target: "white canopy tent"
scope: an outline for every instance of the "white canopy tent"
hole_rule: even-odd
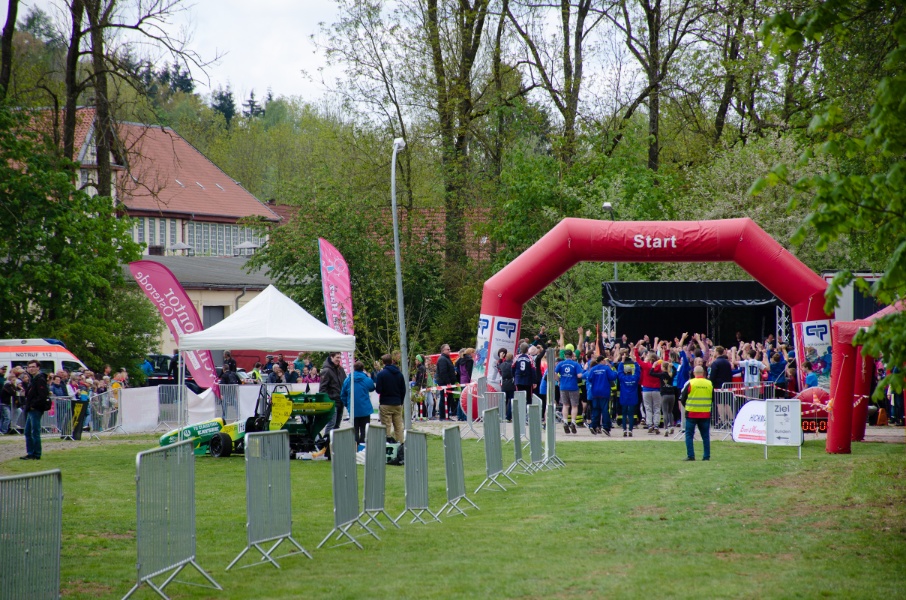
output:
[[[178,343],[180,351],[199,350],[227,350],[235,348],[244,348],[264,350],[283,350],[337,352],[355,352],[355,336],[341,334],[315,318],[271,284],[256,297],[222,321],[203,331],[182,336]],[[350,386],[349,419],[354,423],[354,386]]]

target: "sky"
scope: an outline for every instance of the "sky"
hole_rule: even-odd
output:
[[[185,0],[184,6],[190,7],[179,16],[176,26],[189,26],[193,31],[190,47],[208,61],[219,53],[225,54],[216,64],[207,68],[212,88],[230,84],[238,101],[245,99],[253,89],[257,98],[262,98],[270,86],[275,96],[299,96],[306,100],[315,101],[323,96],[325,91],[320,83],[309,81],[301,72],[305,69],[319,81],[318,68],[326,66],[323,56],[317,53],[310,36],[320,32],[319,22],[332,23],[337,12],[332,0]],[[18,15],[21,20],[32,6],[40,7],[61,22],[64,16],[57,7],[63,5],[63,0],[20,0]],[[208,94],[207,78],[193,69],[193,75],[198,82],[197,93]],[[6,19],[7,3],[0,4],[0,28]]]

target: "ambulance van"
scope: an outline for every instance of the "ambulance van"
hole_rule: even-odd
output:
[[[58,340],[46,339],[5,339],[0,341],[0,366],[5,366],[9,368],[20,366],[24,369],[31,360],[38,360],[43,373],[52,374],[62,370],[75,371],[85,369],[85,365]]]

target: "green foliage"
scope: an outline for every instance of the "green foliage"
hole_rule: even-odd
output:
[[[130,220],[116,216],[110,197],[91,196],[73,187],[74,165],[60,158],[57,148],[45,137],[33,131],[33,123],[47,115],[33,115],[0,105],[0,213],[4,226],[4,235],[0,237],[0,296],[5,300],[0,316],[0,337],[54,337],[63,339],[77,355],[83,356],[93,364],[139,356],[148,351],[150,337],[156,330],[146,319],[148,311],[137,309],[117,286],[124,281],[120,265],[140,257],[139,246],[132,241]]]
[[[819,249],[825,249],[834,241],[853,232],[865,233],[871,247],[886,258],[882,277],[871,286],[870,292],[880,303],[891,304],[902,300],[906,294],[906,128],[906,19],[900,5],[882,3],[854,4],[833,0],[813,7],[795,19],[789,14],[778,15],[769,23],[772,46],[777,49],[797,47],[805,40],[818,40],[830,34],[845,35],[849,22],[862,12],[885,12],[892,15],[891,25],[896,45],[885,57],[882,76],[876,86],[867,124],[855,129],[848,127],[846,108],[836,101],[813,116],[809,132],[821,141],[820,145],[803,153],[802,162],[809,162],[820,156],[828,156],[860,167],[853,169],[838,168],[798,179],[793,185],[800,194],[792,206],[805,206],[808,214],[793,241],[801,241],[809,231],[814,231]],[[881,319],[867,332],[858,336],[855,342],[864,346],[864,351],[884,358],[889,365],[903,365],[906,360],[906,321],[901,313]],[[752,187],[756,193],[767,185],[788,180],[787,167],[779,167],[769,176]],[[829,287],[827,309],[831,311],[836,304],[840,284],[851,277],[845,272]],[[901,373],[889,377],[878,388],[889,382],[902,389],[904,381]]]

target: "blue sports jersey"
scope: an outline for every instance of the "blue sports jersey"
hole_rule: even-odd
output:
[[[581,366],[573,360],[564,360],[557,364],[555,371],[560,375],[559,386],[561,391],[578,391],[579,378],[582,371]]]

